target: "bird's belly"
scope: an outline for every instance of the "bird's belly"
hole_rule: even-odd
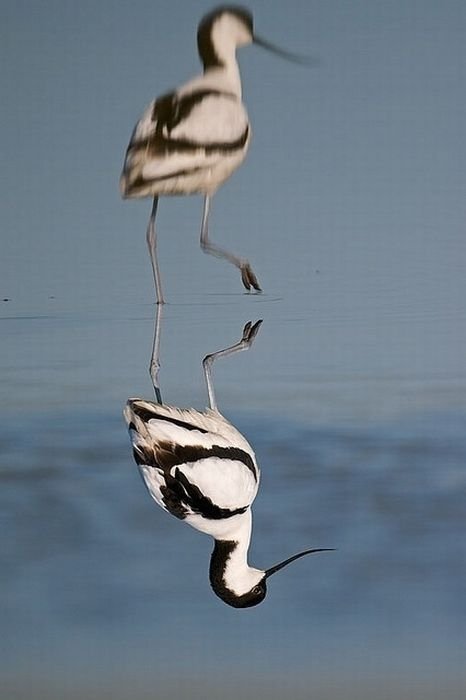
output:
[[[204,157],[193,157],[189,159],[179,159],[171,164],[167,159],[131,160],[126,164],[120,182],[121,193],[124,198],[141,198],[159,195],[211,194],[217,190],[241,164],[245,157],[247,149],[247,144],[242,149],[229,153],[221,153]]]

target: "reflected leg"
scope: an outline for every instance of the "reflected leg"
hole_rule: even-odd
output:
[[[214,361],[220,357],[225,357],[230,355],[250,348],[257,334],[262,323],[262,319],[253,324],[250,321],[245,324],[241,340],[235,344],[231,346],[208,355],[203,359],[203,366],[207,387],[210,409],[217,411],[217,404],[213,385],[212,374],[212,365]]]
[[[162,404],[163,402],[159,385],[159,381],[158,377],[160,368],[160,336],[163,304],[161,303],[156,304],[156,309],[151,359],[149,367],[149,372],[151,377],[157,403]]]

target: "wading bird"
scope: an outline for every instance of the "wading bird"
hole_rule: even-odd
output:
[[[250,321],[245,325],[241,340],[230,347],[206,356],[203,361],[210,408],[203,412],[192,409],[181,409],[139,399],[130,399],[125,409],[125,417],[129,428],[134,457],[149,493],[162,508],[196,529],[213,537],[214,545],[210,563],[210,582],[214,592],[226,603],[237,608],[251,607],[263,601],[267,593],[266,582],[269,577],[293,561],[307,554],[329,550],[320,548],[305,550],[265,570],[250,567],[247,560],[252,526],[251,506],[257,493],[260,473],[252,447],[235,427],[220,414],[217,408],[211,372],[212,363],[217,359],[250,348],[262,322],[258,321],[253,325]]]
[[[247,260],[221,248],[209,239],[208,221],[211,198],[220,185],[232,174],[245,158],[250,139],[250,127],[246,110],[241,100],[241,81],[236,56],[236,48],[254,43],[295,62],[310,62],[277,47],[254,34],[252,14],[245,8],[237,6],[223,6],[215,9],[204,17],[199,24],[197,37],[199,53],[205,72],[179,88],[152,101],[135,126],[126,154],[120,184],[122,196],[126,198],[154,197],[146,236],[150,254],[156,289],[157,303],[165,303],[157,258],[155,220],[159,195],[176,195],[201,194],[205,196],[200,242],[203,251],[228,261],[239,268],[245,289],[260,291],[260,285],[251,266]]]

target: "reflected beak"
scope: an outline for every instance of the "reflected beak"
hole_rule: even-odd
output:
[[[298,55],[283,49],[268,41],[254,34],[253,43],[254,43],[270,52],[275,54],[291,62],[306,65],[318,65],[318,60],[314,57]]]
[[[265,571],[265,577],[267,578],[274,574],[292,562],[306,555],[320,552],[331,551],[335,550],[332,548],[318,548],[314,549],[306,550],[295,555],[279,563]]]

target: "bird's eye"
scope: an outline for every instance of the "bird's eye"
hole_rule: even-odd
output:
[[[253,589],[252,591],[254,595],[258,595],[262,593],[262,588],[260,585],[256,585]]]

